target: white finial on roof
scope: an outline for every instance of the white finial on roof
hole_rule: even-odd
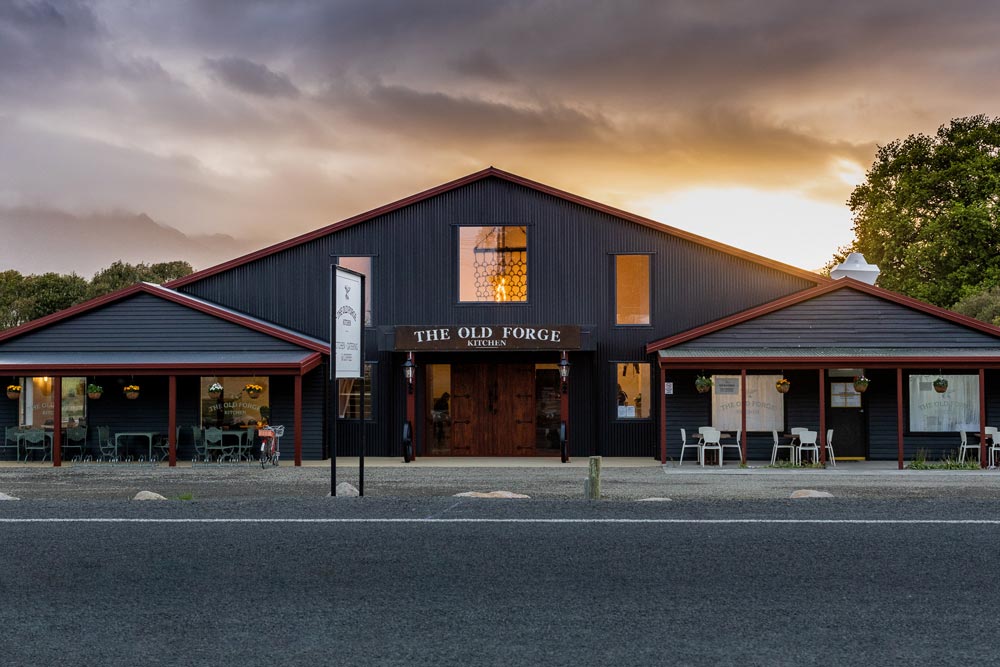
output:
[[[881,270],[876,265],[867,263],[862,253],[850,253],[844,262],[832,270],[830,276],[834,279],[839,279],[844,277],[848,277],[873,286]]]

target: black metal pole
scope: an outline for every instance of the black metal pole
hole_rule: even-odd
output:
[[[364,473],[365,451],[365,384],[365,341],[366,307],[367,300],[365,275],[361,274],[361,333],[360,337],[361,383],[361,407],[359,416],[360,426],[360,450],[359,473],[359,496],[364,497]]]
[[[330,287],[329,296],[330,318],[330,337],[331,343],[329,376],[328,380],[331,386],[330,397],[328,404],[328,410],[331,417],[330,423],[331,461],[331,496],[336,496],[336,487],[337,429],[339,406],[339,394],[336,376],[336,296],[335,292],[336,282],[336,264],[330,264]]]

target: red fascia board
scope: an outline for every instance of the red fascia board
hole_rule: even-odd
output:
[[[316,239],[480,180],[490,177],[495,177],[653,229],[727,254],[817,283],[830,281],[827,277],[749,252],[604,204],[492,167],[485,169],[307,233],[164,284],[165,287],[174,288],[183,286]]]
[[[986,323],[888,290],[863,283],[850,278],[843,278],[793,294],[689,330],[685,332],[647,344],[646,352],[651,353],[677,345],[703,336],[821,296],[840,289],[850,288],[948,321],[992,335],[1000,338],[1000,328]]]
[[[786,370],[813,370],[835,368],[894,369],[898,368],[917,369],[977,369],[981,368],[1000,369],[1000,360],[996,357],[942,357],[938,358],[918,357],[880,357],[876,358],[854,357],[827,357],[756,357],[750,358],[728,357],[685,358],[674,360],[667,358],[659,358],[659,365],[665,369],[710,371],[711,369]]]

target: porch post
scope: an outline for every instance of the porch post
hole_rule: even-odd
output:
[[[897,436],[898,458],[898,469],[901,470],[905,467],[903,461],[904,457],[903,424],[903,388],[902,369],[897,367]]]
[[[825,466],[826,462],[826,443],[825,439],[826,435],[825,392],[825,371],[821,367],[818,372],[819,380],[819,428],[818,439],[820,450],[820,463]]]
[[[980,428],[980,463],[982,468],[987,467],[986,450],[987,452],[986,441],[986,435],[985,431],[986,423],[985,379],[985,369],[981,368],[979,370]]]
[[[742,439],[740,443],[741,449],[741,461],[744,465],[747,461],[747,441],[748,437],[747,428],[746,403],[746,386],[747,374],[746,369],[741,369],[741,429]]]
[[[294,466],[301,466],[302,460],[302,375],[294,375],[294,427],[295,431],[294,438]]]
[[[52,461],[54,467],[60,467],[62,462],[61,459],[61,450],[62,438],[61,434],[62,412],[62,403],[61,399],[62,387],[62,376],[54,376],[53,381],[53,399],[54,413],[52,439]]]
[[[410,433],[412,445],[411,450],[411,462],[416,460],[418,440],[416,431],[415,414],[416,380],[416,368],[414,368],[414,377],[412,386],[406,386],[406,419],[410,424]],[[408,385],[409,381],[404,379],[404,383]],[[417,356],[413,355],[414,364]]]
[[[660,463],[666,465],[667,449],[667,435],[666,412],[666,385],[665,387],[666,377],[665,369],[661,361],[659,366],[660,370],[660,386],[659,390],[660,400]]]
[[[176,457],[177,437],[176,428],[177,424],[176,415],[176,376],[171,374],[168,378],[168,439],[169,467],[176,467]]]

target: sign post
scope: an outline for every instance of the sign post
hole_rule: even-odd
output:
[[[339,379],[358,379],[361,383],[361,399],[359,419],[360,443],[359,495],[364,496],[365,425],[364,421],[365,399],[364,376],[364,342],[365,278],[363,274],[335,265],[331,265],[331,339],[330,362],[331,399],[334,403],[332,411],[331,464],[331,495],[336,496],[337,427],[339,414]]]

